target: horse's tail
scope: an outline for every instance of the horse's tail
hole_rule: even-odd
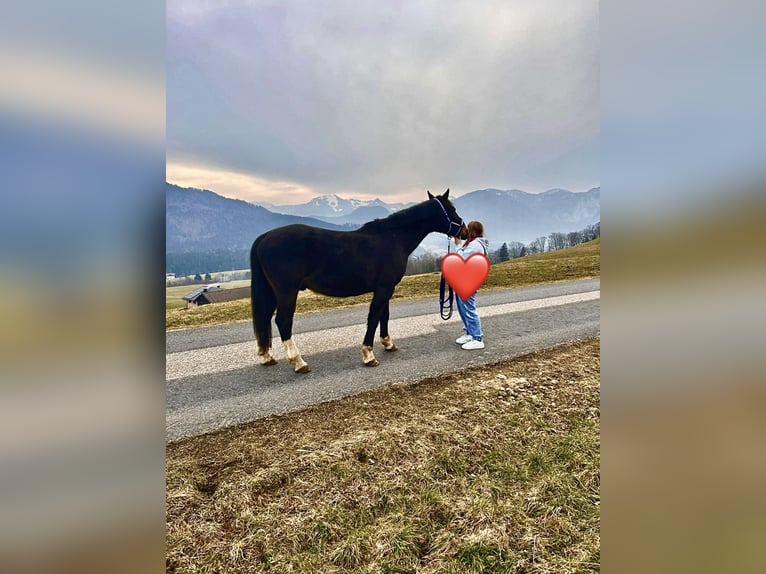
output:
[[[271,319],[276,308],[276,297],[273,289],[266,277],[257,254],[257,249],[265,235],[261,235],[253,243],[250,253],[251,275],[251,297],[254,333],[260,350],[266,350],[271,347],[272,335]]]

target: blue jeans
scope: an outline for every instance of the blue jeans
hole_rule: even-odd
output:
[[[462,320],[465,332],[475,339],[481,339],[483,335],[481,327],[481,322],[476,310],[475,301],[476,294],[475,292],[464,302],[460,296],[456,294],[456,300],[458,311]]]

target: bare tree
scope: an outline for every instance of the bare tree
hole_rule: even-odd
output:
[[[582,231],[583,237],[583,242],[591,241],[600,237],[600,221],[594,224],[587,227]]]
[[[565,248],[567,239],[565,234],[560,232],[553,232],[548,236],[549,246],[549,250],[559,250]]]
[[[584,232],[578,231],[574,231],[567,234],[567,244],[569,247],[573,247],[582,243],[583,242],[582,237]]]
[[[516,241],[512,241],[508,244],[509,254],[509,258],[512,259],[520,257],[521,249],[524,245],[520,242]]]
[[[405,273],[407,275],[426,273],[437,271],[440,269],[441,257],[431,253],[426,253],[416,257],[412,255],[408,260],[408,261]]]

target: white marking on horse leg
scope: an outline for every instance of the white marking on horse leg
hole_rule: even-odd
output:
[[[390,336],[380,338],[381,343],[384,347],[385,350],[390,352],[397,351],[398,347],[395,345]]]
[[[294,367],[295,372],[304,373],[309,372],[308,364],[303,360],[297,347],[292,337],[284,342],[286,353],[288,360]]]
[[[299,356],[300,354],[299,350],[298,350],[296,345],[292,338],[291,338],[283,342],[285,347],[286,353],[288,359],[291,364],[294,362],[295,358]]]
[[[258,348],[257,353],[259,363],[264,366],[270,366],[275,364],[278,362],[270,355],[270,349],[264,349]]]
[[[375,366],[379,365],[379,361],[375,357],[373,351],[373,346],[368,346],[362,345],[362,355],[363,361],[366,366]]]

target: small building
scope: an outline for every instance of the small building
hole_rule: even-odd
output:
[[[227,289],[221,289],[220,285],[216,284],[198,288],[182,298],[187,302],[187,308],[190,308],[211,303],[217,303],[242,299],[250,297],[250,287],[246,287]]]

